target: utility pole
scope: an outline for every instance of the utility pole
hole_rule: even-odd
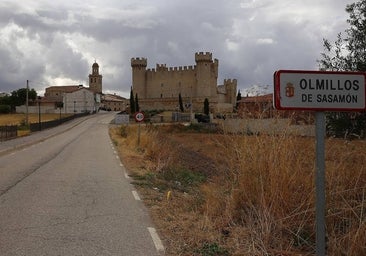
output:
[[[26,115],[25,124],[28,125],[29,123],[29,119],[28,104],[29,104],[28,100],[29,84],[29,80],[27,80],[26,83]]]

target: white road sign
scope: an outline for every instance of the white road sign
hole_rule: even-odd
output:
[[[366,73],[356,72],[342,72],[320,71],[307,71],[285,70],[281,70],[274,73],[274,104],[276,109],[289,110],[299,110],[342,111],[359,111],[366,110],[365,92]]]
[[[138,122],[142,122],[144,119],[144,114],[141,112],[139,112],[135,114],[135,120]]]

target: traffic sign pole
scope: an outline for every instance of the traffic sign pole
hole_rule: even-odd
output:
[[[345,72],[323,71],[289,70],[279,70],[274,73],[274,105],[276,109],[293,111],[300,110],[315,111],[316,123],[316,168],[315,179],[316,193],[315,197],[316,211],[316,256],[325,256],[326,252],[326,226],[325,222],[326,206],[325,183],[325,116],[324,111],[366,111],[366,72]]]
[[[140,146],[140,142],[141,130],[140,132],[141,128],[141,124],[139,121],[138,126],[138,139],[137,144],[138,148]]]
[[[315,200],[316,208],[316,256],[325,256],[326,252],[325,229],[325,215],[326,211],[325,208],[326,204],[325,187],[325,116],[324,112],[315,112],[316,124],[316,174],[315,178],[316,192],[316,196]]]
[[[141,128],[141,123],[144,119],[144,114],[141,112],[137,112],[135,115],[135,119],[137,123],[138,121],[138,138],[137,145],[139,148],[140,144],[140,138],[141,130],[140,132]]]

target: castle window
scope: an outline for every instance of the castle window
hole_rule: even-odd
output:
[[[161,94],[161,98],[163,98],[163,94]]]

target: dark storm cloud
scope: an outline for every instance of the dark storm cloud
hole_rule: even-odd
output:
[[[272,84],[272,74],[278,68],[299,69],[312,69],[317,68],[316,62],[322,50],[322,38],[331,39],[344,30],[347,18],[344,8],[350,1],[334,0],[317,1],[311,0],[304,3],[288,0],[246,0],[236,1],[202,0],[173,1],[161,0],[119,1],[115,0],[97,1],[36,1],[28,0],[26,4],[22,1],[4,1],[0,3],[0,57],[3,61],[0,65],[0,91],[10,91],[16,89],[28,79],[32,80],[39,91],[44,91],[44,87],[57,84],[86,83],[94,60],[98,61],[103,78],[103,86],[106,91],[117,92],[127,96],[131,85],[131,75],[130,58],[135,57],[148,57],[148,67],[153,68],[158,63],[164,63],[170,66],[194,65],[194,53],[198,51],[211,51],[214,57],[219,59],[219,83],[228,78],[237,78],[239,88],[249,87],[255,84]]]

